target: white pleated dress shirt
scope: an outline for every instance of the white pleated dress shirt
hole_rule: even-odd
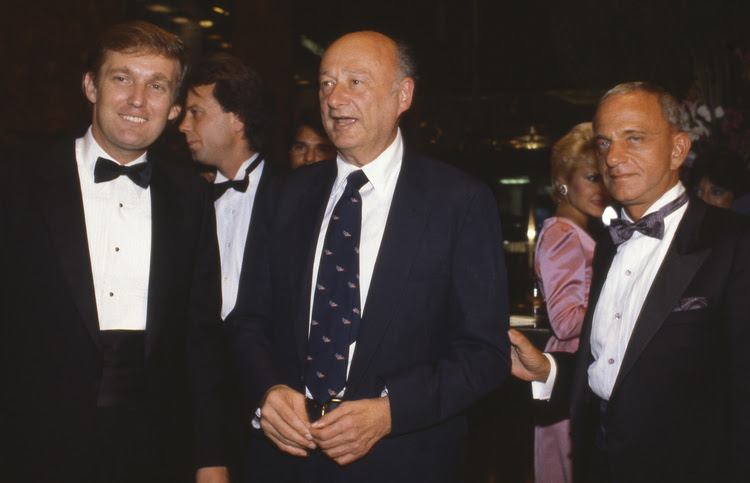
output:
[[[214,203],[217,225],[217,233],[221,264],[221,275],[222,303],[221,316],[224,320],[234,308],[237,298],[244,253],[256,194],[264,166],[266,161],[261,161],[257,167],[248,175],[248,188],[244,193],[230,188]],[[233,180],[243,180],[246,174],[246,169],[259,157],[257,153],[242,164],[236,174]],[[218,172],[214,183],[220,183],[229,180]]]
[[[81,189],[89,250],[100,330],[144,330],[146,326],[152,231],[150,186],[144,189],[138,186],[125,176],[121,176],[111,181],[100,183],[94,183],[94,168],[98,157],[113,159],[97,144],[90,127],[84,137],[77,139],[75,145],[76,158]],[[130,166],[147,161],[146,154],[128,164]]]
[[[660,240],[635,231],[630,239],[618,246],[603,286],[594,312],[590,342],[594,361],[588,368],[589,385],[594,393],[603,400],[609,400],[632,333],[652,284],[671,244],[678,226],[687,208],[687,203],[665,217],[664,237]],[[533,396],[537,399],[549,399],[556,376],[556,366],[553,358],[547,355],[553,366],[548,379],[545,383],[532,383]],[[686,188],[679,182],[647,209],[643,216],[657,211],[684,193]],[[602,218],[606,226],[617,215],[612,208],[607,208]],[[621,217],[632,222],[623,208]]]

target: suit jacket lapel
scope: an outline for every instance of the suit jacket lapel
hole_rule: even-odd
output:
[[[75,143],[68,141],[55,148],[37,166],[37,173],[40,179],[39,192],[45,194],[39,199],[47,199],[41,205],[61,268],[67,280],[81,318],[97,347],[101,348],[98,318],[93,280],[80,184],[75,156]]]
[[[700,227],[705,215],[706,205],[696,200],[691,200],[676,232],[672,243],[656,276],[647,296],[635,325],[613,390],[613,395],[621,381],[629,372],[645,348],[667,318],[709,254],[710,250],[698,248],[698,236]]]
[[[170,310],[167,301],[171,298],[164,295],[169,291],[173,277],[170,272],[179,262],[179,254],[181,226],[184,214],[179,202],[179,193],[176,192],[163,172],[155,162],[151,184],[151,201],[152,225],[151,256],[149,278],[146,331],[146,357],[149,355],[157,335],[162,326],[161,322],[164,318],[164,312]]]
[[[315,252],[321,224],[328,202],[333,184],[337,175],[337,167],[335,158],[321,162],[326,164],[321,167],[310,184],[308,190],[299,194],[296,212],[292,215],[292,219],[296,220],[295,231],[291,236],[293,240],[299,240],[303,251],[301,263],[302,270],[298,272],[299,276],[290,276],[290,290],[298,295],[297,312],[295,319],[295,326],[296,346],[300,365],[303,369],[307,353],[311,290]]]
[[[408,151],[406,151],[392,201],[383,237],[376,261],[364,311],[356,348],[351,365],[347,385],[347,394],[351,395],[356,393],[356,388],[374,355],[393,318],[393,312],[400,306],[399,301],[405,292],[405,287],[413,262],[416,257],[432,205],[425,195],[427,188]]]

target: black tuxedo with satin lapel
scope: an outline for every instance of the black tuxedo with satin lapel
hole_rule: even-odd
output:
[[[21,474],[23,481],[88,481],[91,476],[97,395],[102,372],[101,344],[83,207],[72,139],[44,155],[17,164],[6,163],[0,191],[0,264],[2,317],[0,321],[0,380],[4,392],[0,399],[1,469],[9,481]],[[214,216],[204,183],[170,166],[155,162],[151,184],[152,244],[145,342],[146,411],[149,419],[152,440],[171,482],[191,478],[196,466],[224,464],[223,367],[219,318],[220,292]]]
[[[289,481],[318,476],[321,481],[454,481],[462,476],[460,456],[467,426],[462,411],[502,381],[509,370],[507,290],[500,229],[495,203],[489,189],[459,171],[406,150],[370,285],[346,388],[345,399],[377,398],[386,387],[389,393],[393,433],[376,444],[366,457],[343,468],[317,453],[305,460],[284,455],[264,440],[257,440],[252,465],[259,475]],[[256,254],[259,270],[249,282],[232,322],[239,329],[232,350],[239,362],[247,388],[247,406],[256,408],[267,390],[275,384],[286,384],[304,393],[303,374],[306,353],[313,263],[321,222],[337,172],[336,161],[331,159],[294,171],[269,187],[263,228],[264,248]]]
[[[750,353],[747,349],[750,333],[750,232],[746,217],[708,206],[699,199],[692,198],[646,299],[631,337],[611,395],[608,412],[603,422],[608,434],[608,466],[614,481],[742,481],[750,472],[747,456],[750,452]],[[587,368],[592,361],[590,341],[593,313],[617,247],[606,234],[597,244],[588,313],[584,322],[575,371],[571,371],[573,359],[559,359],[561,374],[556,383],[553,398],[562,398],[572,377],[572,429],[578,478],[582,479],[588,464],[595,429],[599,422],[599,410],[588,384]]]

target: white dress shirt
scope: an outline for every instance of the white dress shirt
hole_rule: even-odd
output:
[[[362,318],[366,312],[366,301],[376,260],[379,250],[403,158],[403,142],[399,128],[395,141],[374,160],[362,168],[369,181],[360,190],[362,201],[362,221],[359,254],[360,271],[359,275],[360,287],[360,306]],[[312,309],[319,264],[326,233],[334,207],[344,192],[348,175],[359,168],[349,164],[337,156],[337,174],[320,228],[313,267],[310,300],[310,320],[312,316]],[[356,341],[350,345],[347,369],[348,374],[356,345]]]
[[[150,187],[141,188],[124,175],[111,181],[99,183],[94,183],[94,169],[98,157],[112,158],[97,144],[90,127],[85,136],[76,140],[75,151],[82,196],[89,251],[94,285],[99,324],[101,330],[144,330],[146,326],[152,232]],[[131,166],[148,161],[145,154],[127,165]]]
[[[396,138],[390,146],[374,160],[361,168],[369,180],[360,190],[362,202],[362,221],[359,251],[360,259],[360,307],[363,318],[365,313],[365,305],[377,256],[379,251],[397,180],[401,169],[404,149],[400,128]],[[337,156],[337,173],[320,228],[315,254],[312,276],[308,330],[312,315],[312,309],[319,264],[327,229],[335,206],[345,190],[348,175],[359,168],[349,164]],[[349,357],[347,363],[347,378],[356,346],[356,341],[349,346]],[[256,430],[260,428],[261,409],[257,408],[252,423]],[[305,391],[307,397],[312,399],[312,395],[306,386]],[[337,396],[342,397],[345,391],[345,387]],[[387,395],[387,388],[381,395]]]
[[[244,193],[230,188],[214,203],[217,225],[217,234],[219,246],[221,265],[221,273],[222,303],[221,316],[224,320],[233,309],[236,303],[245,248],[255,197],[264,167],[265,161],[261,161],[257,167],[248,175],[248,188]],[[236,174],[233,180],[243,180],[246,174],[246,170],[258,156],[257,153],[242,164]],[[214,184],[229,180],[218,171]]]
[[[652,284],[671,244],[678,226],[687,208],[687,203],[665,217],[664,237],[660,240],[635,231],[630,239],[617,246],[617,252],[613,259],[594,311],[590,341],[594,361],[588,368],[589,385],[595,394],[603,400],[609,400],[632,333]],[[643,216],[657,211],[684,193],[685,189],[681,182],[677,184],[650,206]],[[548,357],[554,366],[546,383],[531,383],[535,399],[549,399],[556,374],[556,368],[553,358]],[[604,224],[608,226],[611,219],[618,215],[609,207],[602,217]],[[623,208],[621,217],[632,222]]]

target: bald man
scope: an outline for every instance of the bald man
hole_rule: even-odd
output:
[[[254,273],[254,293],[243,293],[231,322],[242,329],[233,347],[243,365],[253,407],[259,408],[255,422],[267,438],[257,442],[250,468],[259,481],[461,481],[463,445],[467,430],[464,410],[503,381],[509,370],[507,286],[500,226],[493,198],[487,187],[452,168],[405,148],[398,119],[410,106],[414,90],[414,64],[406,47],[377,32],[356,32],[336,40],[325,53],[320,66],[319,99],[325,128],[337,151],[337,157],[297,169],[272,187],[264,224],[265,249],[256,254],[263,269]]]

